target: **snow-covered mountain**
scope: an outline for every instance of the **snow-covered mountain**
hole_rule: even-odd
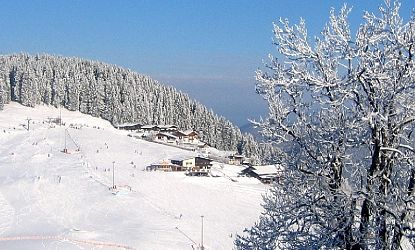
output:
[[[206,249],[231,249],[235,234],[255,222],[261,211],[261,197],[267,187],[255,180],[244,177],[236,177],[241,167],[216,164],[213,168],[218,173],[233,177],[237,182],[221,177],[189,177],[179,172],[145,172],[145,167],[164,158],[190,155],[187,151],[135,139],[127,136],[127,132],[114,129],[108,121],[64,109],[60,110],[50,106],[25,107],[11,101],[0,113],[0,249],[191,249],[201,242],[201,216],[204,215],[204,245]],[[109,189],[112,185],[113,163],[115,168],[115,182],[119,192],[114,195]],[[65,125],[61,126],[48,122],[61,114]],[[68,154],[62,152],[66,142]]]

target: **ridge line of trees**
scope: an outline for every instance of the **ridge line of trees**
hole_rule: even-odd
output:
[[[116,66],[99,62],[44,54],[42,55],[14,54],[10,55],[0,56],[0,110],[11,101],[19,102],[23,105],[31,107],[41,104],[52,105],[56,107],[61,106],[69,110],[80,112],[105,119],[114,124],[129,122],[136,122],[144,124],[174,124],[183,129],[193,129],[200,132],[202,140],[212,146],[222,150],[234,150],[249,157],[253,157],[255,162],[270,162],[275,159],[276,149],[270,145],[256,142],[251,134],[244,134],[228,120],[215,114],[210,110],[185,94],[169,86],[163,85],[147,76]]]

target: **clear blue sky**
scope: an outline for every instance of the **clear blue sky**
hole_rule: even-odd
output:
[[[84,0],[75,1],[67,0],[35,0],[25,1],[21,0],[5,1],[0,0],[1,7],[0,30],[0,53],[7,54],[20,52],[37,53],[45,53],[97,60],[129,68],[135,71],[149,75],[163,83],[175,86],[214,110],[240,125],[246,124],[248,118],[256,118],[267,113],[267,108],[261,97],[255,94],[254,72],[274,49],[271,45],[272,31],[272,22],[281,17],[286,17],[297,23],[300,17],[305,18],[311,34],[317,34],[327,21],[330,7],[339,9],[345,2],[354,7],[350,19],[354,28],[360,23],[363,10],[376,11],[382,0],[327,0],[323,1],[303,0],[190,0],[170,1]],[[402,15],[407,19],[415,5],[415,0],[402,0]]]

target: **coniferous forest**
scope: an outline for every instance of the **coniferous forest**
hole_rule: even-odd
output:
[[[248,157],[252,157],[255,163],[275,162],[276,149],[265,143],[259,143],[249,134],[244,134],[228,120],[223,117],[217,115],[203,105],[192,99],[187,95],[170,86],[163,85],[147,76],[116,66],[99,62],[74,58],[46,55],[40,55],[15,54],[0,57],[0,111],[5,104],[14,101],[26,106],[34,107],[40,104],[52,105],[56,107],[63,107],[72,111],[77,111],[108,120],[114,125],[129,122],[135,122],[143,124],[173,124],[182,129],[193,129],[199,132],[202,140],[212,146],[222,150],[234,150]]]

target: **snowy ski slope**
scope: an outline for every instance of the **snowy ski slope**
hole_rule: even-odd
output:
[[[195,153],[135,139],[127,136],[127,131],[117,131],[106,121],[76,112],[61,110],[65,127],[49,123],[47,117],[58,117],[60,110],[52,107],[42,106],[30,108],[11,102],[0,113],[0,249],[182,249],[196,249],[201,239],[201,215],[204,215],[204,244],[206,249],[231,249],[236,232],[241,232],[244,228],[252,225],[257,219],[261,211],[261,196],[266,191],[266,187],[253,179],[236,177],[240,167],[216,164],[215,175],[226,173],[226,177],[188,177],[181,173],[146,172],[142,170],[149,164],[175,156],[187,156]],[[112,171],[113,161],[115,168],[115,183],[119,189],[115,196],[109,189],[112,185]],[[66,143],[69,154],[62,153],[65,143],[65,129],[70,136],[66,136]],[[27,118],[30,118],[30,127],[27,131]],[[79,145],[80,151],[76,150]]]

